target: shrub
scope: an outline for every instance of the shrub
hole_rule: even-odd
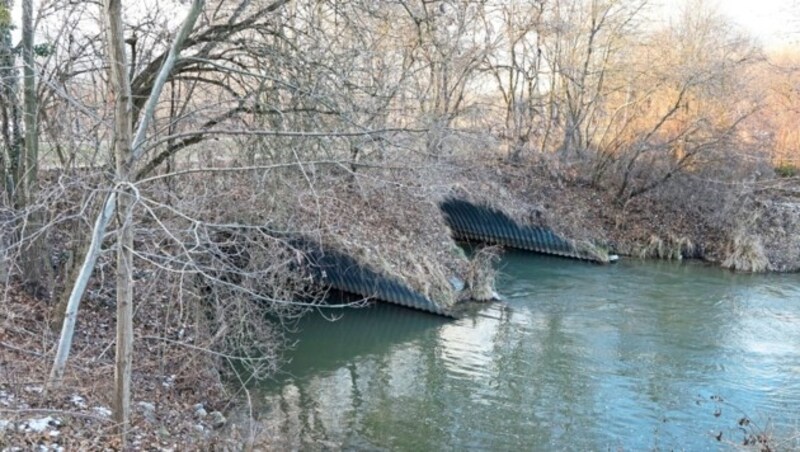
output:
[[[775,167],[774,170],[776,175],[781,178],[786,178],[795,177],[800,175],[800,168],[793,164],[784,162]]]

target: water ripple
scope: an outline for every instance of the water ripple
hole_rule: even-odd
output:
[[[399,450],[577,450],[718,449],[718,434],[734,443],[742,442],[742,419],[748,420],[747,433],[768,425],[774,438],[796,438],[800,423],[800,287],[795,276],[740,275],[693,263],[655,263],[628,261],[605,267],[558,259],[512,253],[504,259],[504,276],[498,288],[506,299],[506,305],[490,305],[473,316],[453,322],[431,321],[431,317],[390,310],[347,316],[335,324],[309,324],[295,353],[297,367],[288,369],[294,378],[263,387],[265,429],[285,440],[279,448]]]

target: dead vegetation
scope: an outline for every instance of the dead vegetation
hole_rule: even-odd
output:
[[[309,164],[272,170],[230,171],[224,165],[201,174],[188,173],[165,184],[159,178],[140,184],[134,247],[136,262],[134,387],[133,406],[156,404],[157,422],[134,416],[131,440],[133,445],[193,444],[217,435],[209,420],[195,418],[190,407],[198,402],[223,412],[228,400],[240,400],[250,381],[274,374],[286,348],[282,335],[303,314],[320,306],[324,293],[302,268],[301,251],[291,246],[290,236],[310,237],[327,248],[345,253],[381,274],[406,284],[442,306],[453,306],[462,299],[490,299],[493,292],[495,250],[480,251],[471,259],[454,243],[435,202],[451,183],[435,183],[436,167],[383,165],[354,171],[332,164]],[[102,252],[79,318],[78,331],[64,386],[100,408],[110,408],[111,382],[96,373],[113,371],[114,246]],[[14,340],[1,350],[4,362],[16,362],[12,367],[3,366],[2,389],[23,402],[15,410],[46,409],[62,413],[76,410],[68,401],[72,395],[55,391],[39,398],[27,397],[15,382],[19,374],[43,388],[57,338],[51,327],[58,324],[57,289],[48,305],[38,302],[26,315],[36,315],[23,336],[2,334]],[[81,236],[98,205],[82,191],[62,191],[62,196],[41,204],[51,209],[78,197],[49,229],[50,238],[64,238],[53,248],[62,284],[68,285],[71,254],[80,255]],[[20,293],[16,290],[3,305],[7,314],[1,328],[18,328],[16,309],[34,306],[32,298],[14,298]],[[79,430],[65,430],[59,446],[85,444],[78,431],[91,432],[97,429],[88,423],[70,420]],[[36,365],[18,365],[16,353],[30,348],[28,335],[38,340]],[[15,429],[5,435],[9,444],[24,444],[28,438]],[[83,381],[103,380],[104,387],[88,388]],[[3,419],[24,420],[24,411],[18,415],[3,415]],[[95,444],[109,444],[112,436],[100,436]],[[466,288],[460,291],[453,277],[465,280]],[[13,259],[22,248],[5,249]],[[11,265],[9,288],[14,287],[14,271]],[[116,428],[107,418],[108,432],[112,435]],[[161,421],[175,416],[176,423]]]
[[[506,199],[512,199],[504,210],[517,221],[546,226],[563,236],[582,241],[607,252],[643,258],[670,259],[698,258],[738,271],[795,271],[800,268],[800,212],[796,200],[797,180],[777,178],[764,168],[763,158],[730,160],[727,172],[722,173],[714,166],[703,166],[678,174],[652,190],[621,203],[617,202],[613,192],[594,186],[585,177],[586,171],[567,171],[563,168],[582,168],[583,162],[570,165],[542,156],[519,162],[493,161],[490,168],[472,171],[468,179],[479,187],[500,185],[499,189],[461,190],[470,198],[491,205],[491,194],[500,193],[493,205],[505,206]]]
[[[548,226],[563,235],[623,254],[662,259],[701,257],[740,271],[776,270],[776,255],[792,257],[776,245],[787,244],[797,227],[797,211],[791,202],[749,203],[731,194],[714,198],[739,201],[714,211],[714,201],[698,202],[703,192],[670,204],[669,200],[688,191],[684,179],[619,206],[605,192],[577,182],[553,177],[543,162],[526,166],[497,162],[482,165],[440,162],[433,164],[407,159],[402,167],[396,161],[356,169],[326,163],[248,171],[189,174],[171,181],[168,187],[158,180],[142,184],[135,248],[137,260],[135,388],[134,401],[156,404],[156,421],[139,409],[134,416],[134,436],[144,445],[201,444],[205,441],[220,441],[209,419],[195,417],[191,406],[202,402],[204,410],[224,412],[228,402],[246,397],[247,381],[274,373],[286,348],[282,333],[307,311],[318,308],[323,294],[302,269],[298,253],[286,239],[295,233],[352,256],[380,273],[404,283],[442,305],[451,306],[465,298],[485,300],[493,297],[495,248],[479,250],[469,259],[453,241],[437,205],[440,199],[455,195],[500,208],[524,224]],[[43,387],[56,338],[50,329],[54,307],[23,296],[10,284],[3,305],[1,390],[23,401],[2,416],[19,424],[32,409],[55,410],[71,427],[60,427],[64,440],[57,444],[93,447],[113,439],[102,435],[92,444],[77,431],[113,431],[110,421],[91,410],[110,406],[110,382],[98,376],[112,373],[113,315],[113,263],[107,251],[101,258],[78,328],[75,358],[70,361],[68,391],[38,395],[24,389]],[[75,239],[68,229],[92,212],[89,198],[76,204],[86,208],[70,210],[77,220],[55,222],[52,237],[72,237],[61,244],[65,253]],[[744,223],[720,221],[753,206],[760,212]],[[9,444],[30,444],[30,432],[13,432],[4,437]],[[455,276],[465,281],[469,291],[459,292],[451,280]],[[78,407],[70,400],[75,393],[86,401],[88,409]],[[732,235],[731,223],[745,225]],[[788,260],[785,269],[798,263]],[[69,418],[67,411],[80,413]]]
[[[46,382],[57,336],[50,328],[49,305],[31,298],[16,288],[7,288],[0,303],[0,391],[0,447],[21,447],[25,449],[62,448],[69,450],[106,450],[119,448],[116,426],[111,417],[112,374],[114,362],[113,349],[114,309],[107,298],[89,297],[84,307],[64,385],[58,388],[48,388]],[[151,294],[138,300],[135,334],[138,344],[134,351],[134,407],[130,443],[132,450],[150,450],[154,448],[197,448],[237,445],[236,435],[222,438],[212,424],[210,416],[198,417],[191,406],[202,403],[205,412],[223,411],[234,396],[220,380],[213,355],[206,351],[207,343],[192,325],[181,322],[174,305],[164,303],[161,297]]]
[[[464,278],[471,264],[451,238],[436,201],[448,186],[431,182],[432,176],[422,176],[417,168],[396,169],[366,168],[353,172],[331,165],[309,165],[303,168],[287,169],[268,174],[222,175],[214,178],[213,189],[191,198],[180,193],[197,193],[208,185],[207,179],[198,177],[182,181],[171,198],[152,202],[154,217],[173,217],[177,222],[174,226],[160,221],[167,231],[180,231],[184,235],[172,245],[207,253],[209,245],[218,254],[230,254],[227,258],[203,264],[205,268],[237,276],[237,290],[244,288],[252,294],[270,294],[263,301],[314,299],[314,294],[305,293],[309,281],[298,266],[296,251],[286,241],[292,237],[302,237],[313,240],[326,248],[350,255],[369,268],[409,286],[443,307],[452,307],[463,294],[456,291],[451,282],[452,277]],[[219,249],[232,246],[212,237],[210,230],[235,235],[236,251]],[[171,210],[183,212],[180,217],[167,213]],[[151,196],[165,198],[154,190]]]
[[[649,258],[671,260],[680,260],[687,256],[692,256],[695,251],[694,243],[688,237],[680,237],[670,234],[664,239],[656,235],[651,235],[647,242],[640,248],[636,254],[641,259]]]
[[[230,360],[245,364],[247,376],[267,376],[277,366],[282,330],[319,304],[323,294],[310,281],[287,237],[296,234],[353,257],[381,274],[406,284],[443,306],[452,306],[462,298],[485,298],[492,288],[492,252],[480,252],[470,261],[454,244],[436,204],[453,194],[504,211],[521,224],[545,226],[601,258],[608,251],[661,258],[700,257],[742,269],[798,270],[800,262],[796,205],[757,193],[758,185],[739,183],[763,171],[741,163],[752,157],[731,146],[740,140],[739,125],[761,94],[743,84],[757,53],[746,40],[728,40],[728,28],[709,14],[686,14],[686,20],[639,34],[639,9],[614,0],[603,5],[549,2],[516,5],[532,23],[499,20],[503,10],[472,2],[444,3],[429,9],[428,3],[322,2],[240,2],[209,6],[189,40],[177,65],[162,96],[154,89],[158,69],[175,31],[159,18],[173,11],[160,4],[127,17],[117,43],[119,57],[131,54],[129,77],[117,77],[119,85],[131,84],[135,108],[119,108],[119,116],[147,117],[146,98],[160,99],[152,127],[142,127],[147,145],[131,174],[73,174],[75,161],[103,165],[115,140],[110,99],[125,99],[107,92],[109,52],[102,50],[96,5],[78,3],[43,9],[40,32],[51,44],[48,56],[26,66],[39,78],[41,132],[56,155],[41,155],[39,164],[53,166],[52,174],[30,172],[14,162],[36,159],[32,128],[19,113],[17,62],[8,26],[3,27],[3,129],[3,204],[0,221],[0,278],[15,288],[27,254],[49,259],[58,276],[37,291],[52,302],[43,308],[49,324],[58,324],[65,293],[75,281],[100,199],[124,182],[136,189],[135,242],[120,247],[121,229],[111,230],[91,284],[89,311],[114,304],[113,251],[135,249],[135,288],[139,313],[152,312],[162,327],[138,337],[139,349],[159,354],[158,365],[161,376],[174,364],[180,373],[199,368],[226,369]],[[43,347],[38,353],[49,357],[54,339],[43,325],[31,327]],[[761,213],[751,225],[735,223],[751,207]],[[661,65],[652,65],[651,49],[667,49]],[[466,280],[467,292],[458,292],[452,285],[453,276]],[[507,52],[510,36],[529,51]],[[44,226],[22,241],[20,232],[32,224]],[[685,58],[680,48],[705,49],[706,53]],[[628,41],[647,44],[632,50],[615,43]],[[504,27],[493,39],[474,39],[492,34],[497,23]],[[138,124],[137,118],[117,118],[120,124]],[[438,20],[458,27],[428,27]],[[545,65],[554,70],[541,80]],[[694,28],[705,23],[713,33]],[[51,247],[37,246],[46,237]]]
[[[726,248],[726,256],[721,265],[732,270],[757,273],[766,271],[769,267],[769,261],[766,257],[764,247],[759,236],[750,234],[741,230],[736,232]]]
[[[501,248],[489,246],[480,248],[473,254],[466,269],[464,280],[466,286],[472,288],[471,290],[462,295],[462,300],[487,301],[491,301],[496,300],[498,296],[494,285],[496,274],[496,270],[495,265],[499,259],[501,254]]]

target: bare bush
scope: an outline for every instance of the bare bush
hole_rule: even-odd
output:
[[[496,265],[501,255],[501,248],[492,246],[485,246],[478,249],[471,257],[464,276],[465,286],[472,288],[468,293],[469,299],[477,301],[492,301],[498,299],[498,295],[495,289],[496,275]]]

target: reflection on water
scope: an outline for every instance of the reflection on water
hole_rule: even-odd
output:
[[[744,434],[736,423],[745,415],[770,431],[777,440],[795,438],[787,447],[800,447],[800,281],[797,275],[750,276],[733,274],[698,264],[626,262],[604,267],[566,260],[512,253],[504,258],[504,275],[499,287],[507,302],[489,305],[474,315],[453,322],[386,305],[346,312],[338,322],[309,317],[301,326],[300,341],[283,376],[258,388],[257,407],[263,439],[278,448],[427,450],[478,449],[508,450],[555,449],[713,449],[726,445],[714,439],[721,431],[727,444],[741,444]]]

